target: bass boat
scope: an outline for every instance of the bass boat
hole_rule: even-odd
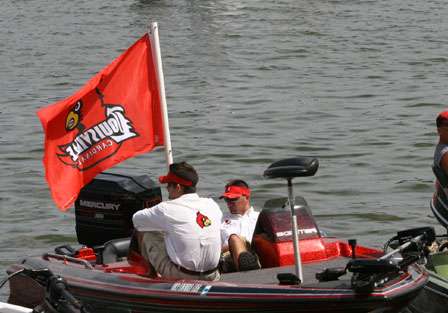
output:
[[[321,312],[397,312],[418,295],[429,278],[419,262],[426,254],[422,247],[432,240],[433,231],[425,229],[401,241],[399,246],[387,254],[380,250],[358,245],[355,239],[346,241],[322,235],[305,200],[300,197],[294,198],[292,180],[297,177],[314,176],[318,167],[318,160],[311,157],[296,157],[272,163],[264,173],[264,177],[286,179],[288,186],[288,198],[285,205],[276,205],[269,201],[260,213],[252,242],[253,248],[259,256],[262,269],[222,274],[219,281],[152,278],[146,276],[147,268],[138,255],[133,252],[131,216],[135,210],[151,206],[161,201],[160,187],[146,176],[130,177],[102,173],[84,188],[75,204],[76,230],[79,243],[83,245],[78,250],[68,246],[57,247],[54,252],[35,257],[27,257],[8,268],[8,272],[11,276],[9,303],[34,308],[45,299],[45,289],[27,275],[23,274],[23,270],[34,271],[48,270],[64,279],[70,292],[93,312],[101,313],[150,312],[177,312],[184,310],[191,312]]]

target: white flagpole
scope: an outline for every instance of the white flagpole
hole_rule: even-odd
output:
[[[160,97],[162,112],[164,135],[165,152],[168,170],[169,170],[169,165],[173,163],[173,156],[171,144],[170,132],[166,99],[165,92],[164,77],[163,72],[161,55],[159,41],[158,30],[158,26],[156,22],[150,24],[149,36],[153,39],[151,40],[152,54],[154,58],[157,74]]]

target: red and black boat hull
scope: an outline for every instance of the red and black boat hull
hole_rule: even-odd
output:
[[[184,311],[217,313],[224,312],[342,312],[364,313],[369,312],[396,312],[408,304],[420,291],[427,280],[427,274],[417,265],[410,266],[408,271],[379,288],[364,293],[353,290],[349,278],[326,282],[311,282],[300,286],[271,284],[248,284],[225,281],[215,282],[178,280],[172,281],[148,278],[133,274],[108,273],[95,268],[89,269],[77,264],[49,261],[42,258],[26,258],[22,264],[12,266],[8,272],[13,272],[23,267],[39,269],[48,267],[53,273],[63,276],[67,281],[70,291],[85,304],[92,308],[93,312],[101,313],[174,312]],[[33,307],[42,301],[44,293],[36,283],[26,276],[18,275],[10,281],[10,303],[29,307]],[[252,275],[261,275],[267,270],[253,271]]]

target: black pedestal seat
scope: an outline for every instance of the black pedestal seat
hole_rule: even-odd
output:
[[[270,165],[264,172],[264,176],[268,178],[279,178],[290,179],[295,177],[299,177],[314,176],[317,171],[319,164],[318,160],[313,157],[298,156],[293,158],[283,159],[275,162]]]

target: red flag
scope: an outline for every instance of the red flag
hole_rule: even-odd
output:
[[[81,188],[90,181],[100,172],[128,158],[151,150],[156,146],[163,146],[163,125],[156,73],[149,36],[146,34],[121,55],[97,74],[75,94],[38,111],[45,134],[45,152],[43,160],[47,180],[53,198],[59,209],[67,210],[75,200]]]

